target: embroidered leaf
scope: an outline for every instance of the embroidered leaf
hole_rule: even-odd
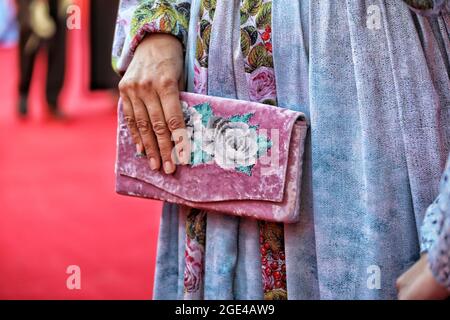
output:
[[[251,44],[251,39],[248,33],[243,28],[241,31],[241,49],[244,56],[247,56],[250,50]]]
[[[245,66],[245,72],[247,73],[251,73],[257,68],[254,66],[250,65],[246,63]]]
[[[215,7],[209,11],[209,16],[212,21],[214,18],[215,11]]]
[[[269,68],[273,68],[273,56],[268,53],[267,54],[267,55],[263,61],[262,60],[261,66],[264,66]]]
[[[249,65],[255,68],[262,66],[266,66],[266,65],[268,61],[269,54],[268,54],[267,50],[263,44],[258,44],[252,48],[248,56],[248,61]]]
[[[258,151],[258,158],[266,154],[269,148],[270,149],[272,146],[272,141],[264,135],[260,135],[257,137]]]
[[[252,16],[254,16],[258,11],[261,6],[262,2],[262,0],[244,0],[244,2],[242,6],[242,10],[246,13]]]
[[[200,151],[193,152],[191,156],[191,165],[193,166],[203,164],[208,162],[211,161],[211,156],[204,152],[205,151]]]
[[[266,27],[271,25],[271,20],[272,2],[270,1],[265,3],[264,3],[259,10],[256,17],[256,25],[258,29],[265,29]]]
[[[180,34],[181,32],[181,30],[179,22],[177,22],[176,21],[175,26],[172,31],[174,35],[175,34]]]
[[[240,13],[240,23],[241,25],[245,24],[248,20],[249,19],[249,15],[243,11],[242,10],[241,8]]]
[[[251,45],[254,45],[256,42],[258,38],[258,33],[257,29],[253,26],[250,25],[250,26],[245,27],[244,29],[248,34],[250,37],[251,41]]]
[[[206,126],[209,120],[213,115],[213,113],[211,107],[209,103],[202,103],[204,104],[197,105],[193,107],[202,117],[202,123],[205,127]]]
[[[193,143],[192,147],[194,151],[191,152],[191,165],[193,166],[201,164],[206,163],[212,160],[212,157],[201,149],[201,141],[200,141],[195,140],[191,142]]]
[[[197,37],[196,48],[196,58],[198,61],[202,60],[202,58],[204,55],[204,47],[202,41],[203,40],[199,37]]]
[[[246,114],[240,115],[235,115],[230,118],[229,117],[229,121],[234,122],[241,122],[248,123],[253,115],[254,117],[254,113],[250,113]]]
[[[243,173],[249,176],[253,175],[252,174],[252,170],[254,166],[255,165],[250,165],[252,166],[246,166],[236,167],[235,170],[239,172]]]
[[[199,17],[203,17],[204,15],[205,9],[203,5],[203,1],[201,1],[201,3],[199,13]]]
[[[211,25],[209,24],[205,29],[203,32],[202,39],[203,37],[203,41],[205,48],[206,52],[209,52],[210,37],[211,33]]]
[[[199,65],[204,68],[208,68],[208,56],[206,55],[200,60],[199,61]]]
[[[146,3],[145,5],[139,6],[136,10],[131,22],[131,35],[133,36],[137,34],[137,33],[144,25],[153,21],[155,13],[155,11],[150,4]]]
[[[201,3],[207,11],[209,11],[216,8],[216,0],[202,0]]]
[[[205,30],[210,24],[210,22],[208,20],[204,19],[203,18],[200,22],[200,35],[203,39],[203,34]]]
[[[175,7],[177,11],[181,14],[187,19],[189,19],[190,15],[190,3],[188,2],[184,2],[177,4]]]

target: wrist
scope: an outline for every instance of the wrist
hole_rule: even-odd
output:
[[[173,58],[178,58],[183,60],[183,48],[182,44],[179,39],[174,36],[169,34],[159,33],[147,34],[136,49],[134,55],[140,55],[141,53],[147,56],[160,56],[163,51],[166,57],[169,56]]]

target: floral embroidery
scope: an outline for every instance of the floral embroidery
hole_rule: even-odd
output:
[[[250,100],[273,105],[276,105],[276,88],[275,77],[273,67],[271,17],[272,1],[260,0],[242,0],[240,13],[241,17],[241,49],[245,59],[245,69],[250,92]]]
[[[287,299],[286,280],[286,271],[284,247],[284,233],[282,225],[268,222],[261,221],[259,222],[260,232],[260,245],[264,291],[264,298],[267,300],[283,300]]]
[[[271,27],[272,13],[272,1],[262,0],[241,0],[241,49],[245,58],[245,69],[247,81],[249,89],[249,97],[251,101],[274,105],[276,105],[276,86],[272,50],[272,31]],[[284,247],[284,226],[281,224],[266,222],[259,222],[260,234],[260,245],[262,268],[262,276],[264,292],[264,298],[267,300],[282,300],[287,299],[286,271]]]
[[[177,4],[173,4],[166,0],[162,0],[158,1],[145,1],[137,7],[132,18],[131,23],[132,48],[136,48],[140,42],[147,33],[153,33],[157,32],[162,33],[168,33],[173,35],[180,39],[184,43],[186,43],[189,18],[190,4],[189,2],[182,2]]]
[[[185,260],[184,283],[184,289],[185,295],[189,295],[189,298],[194,299],[200,299],[203,292],[204,259],[205,250],[206,228],[206,213],[200,210],[191,208],[185,208],[190,211],[187,216],[186,225],[186,239]]]
[[[214,163],[226,170],[235,170],[250,176],[253,168],[260,157],[266,154],[271,147],[272,143],[269,138],[264,135],[257,133],[258,126],[250,124],[251,119],[254,115],[253,113],[233,115],[227,118],[216,116],[213,112],[209,103],[205,103],[194,106],[190,108],[186,102],[182,102],[183,111],[188,132],[190,133],[192,143],[191,154],[191,164],[196,165],[208,163]]]
[[[250,97],[253,101],[260,101],[271,104],[275,101],[276,93],[275,76],[272,68],[261,67],[252,72],[249,76],[249,80],[251,84],[249,89]]]
[[[216,6],[216,0],[202,0],[200,6],[199,21],[197,25],[197,32],[198,36],[196,42],[196,57],[194,63],[194,93],[207,94],[207,77],[208,59],[210,39],[212,24]]]

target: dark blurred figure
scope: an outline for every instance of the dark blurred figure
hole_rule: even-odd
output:
[[[91,64],[90,90],[112,90],[116,89],[119,81],[118,75],[113,71],[110,59],[119,3],[119,0],[90,0],[90,48]]]
[[[19,42],[20,56],[20,78],[19,87],[20,99],[18,109],[20,116],[26,116],[28,111],[28,98],[32,74],[37,54],[41,48],[46,47],[48,55],[48,61],[46,91],[46,96],[50,114],[56,118],[63,118],[63,114],[59,109],[58,102],[58,98],[63,85],[65,72],[66,40],[66,9],[69,1],[64,0],[17,0],[18,8],[18,17],[20,28],[20,38]]]

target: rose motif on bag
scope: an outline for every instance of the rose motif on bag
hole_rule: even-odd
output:
[[[256,129],[252,128],[245,122],[233,122],[222,118],[218,118],[213,121],[211,129],[207,129],[207,131],[212,137],[212,142],[203,149],[208,153],[213,151],[214,159],[217,164],[222,168],[227,169],[232,169],[240,167],[252,166],[256,164],[258,153],[258,146]],[[212,145],[214,149],[210,150]],[[204,135],[208,138],[208,134]]]
[[[258,125],[250,125],[250,121],[254,114],[234,115],[228,118],[220,117],[213,114],[210,104],[206,103],[194,106],[190,108],[185,102],[182,102],[183,111],[192,146],[191,164],[196,165],[208,163],[214,163],[223,169],[228,170],[235,170],[250,175],[259,158],[265,154],[272,145],[271,141],[265,136],[257,133]]]

